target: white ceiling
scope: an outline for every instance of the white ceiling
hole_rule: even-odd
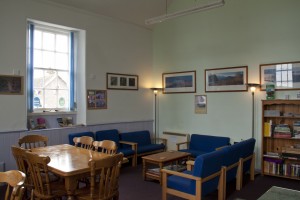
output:
[[[151,29],[151,26],[145,24],[145,20],[149,18],[156,17],[166,13],[166,1],[169,5],[172,0],[46,0],[48,1],[67,6],[85,10],[86,11],[114,18],[131,23]]]

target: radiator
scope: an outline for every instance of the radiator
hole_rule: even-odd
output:
[[[176,143],[185,142],[189,141],[190,137],[191,136],[187,133],[170,132],[166,131],[167,132],[163,132],[163,138],[167,139],[167,150],[177,150],[177,146]],[[183,144],[185,145],[181,145],[180,148],[183,149],[187,148],[187,145]]]

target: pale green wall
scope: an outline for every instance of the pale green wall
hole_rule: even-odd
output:
[[[159,96],[159,131],[161,135],[163,131],[175,131],[202,134],[229,136],[234,142],[251,137],[251,92],[234,92],[206,93],[208,101],[208,114],[194,114],[194,94],[205,94],[204,70],[210,68],[217,68],[241,66],[248,66],[248,81],[259,83],[259,64],[293,61],[300,61],[300,28],[299,24],[300,14],[300,0],[226,0],[225,6],[211,10],[169,20],[155,26],[153,35],[154,41],[154,78],[157,85],[161,85],[161,73],[166,72],[197,70],[197,93],[183,94],[164,94]],[[265,99],[265,92],[259,92],[255,95],[255,135],[257,139],[258,153],[260,148],[261,116],[261,99]],[[296,98],[296,92],[285,91],[280,93],[276,92],[277,98],[283,98],[285,94],[291,94],[291,98]],[[173,6],[179,8],[182,1],[174,1]]]

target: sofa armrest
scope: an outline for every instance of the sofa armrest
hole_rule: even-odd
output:
[[[180,150],[180,145],[187,144],[185,145],[189,145],[190,142],[187,141],[185,142],[176,143],[177,147],[177,150]]]
[[[188,171],[192,171],[195,161],[189,160],[186,162],[187,168]]]
[[[166,147],[167,143],[167,139],[163,138],[158,138],[155,140],[161,141]]]
[[[215,150],[220,150],[230,145],[226,145],[224,146],[223,146],[215,148]]]
[[[201,178],[199,177],[194,176],[189,174],[187,174],[180,172],[175,171],[171,170],[163,169],[161,171],[162,174],[166,173],[164,174],[170,175],[174,175],[189,179],[191,179],[197,181],[201,180]]]
[[[134,149],[135,153],[137,150],[137,143],[125,141],[119,141],[120,144],[124,144],[131,145],[133,151]]]

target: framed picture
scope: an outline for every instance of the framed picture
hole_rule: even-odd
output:
[[[247,91],[248,89],[247,85],[248,81],[248,66],[241,66],[239,67],[220,68],[210,69],[206,69],[205,72],[205,91],[208,92],[232,92]]]
[[[261,90],[266,90],[266,86],[267,84],[271,84],[275,85],[275,90],[299,90],[300,88],[300,61],[295,62],[276,63],[270,64],[261,64],[260,67],[260,80]]]
[[[0,94],[9,95],[23,95],[23,76],[7,75],[0,75]]]
[[[123,74],[107,73],[107,89],[124,90],[138,90],[138,76],[136,75]]]
[[[207,114],[207,96],[205,95],[195,95],[195,113],[198,114]]]
[[[167,94],[168,93],[195,93],[196,91],[196,71],[186,71],[182,72],[164,73],[162,75],[163,89],[163,93]]]
[[[107,109],[107,91],[105,90],[87,90],[87,108],[90,109]]]

